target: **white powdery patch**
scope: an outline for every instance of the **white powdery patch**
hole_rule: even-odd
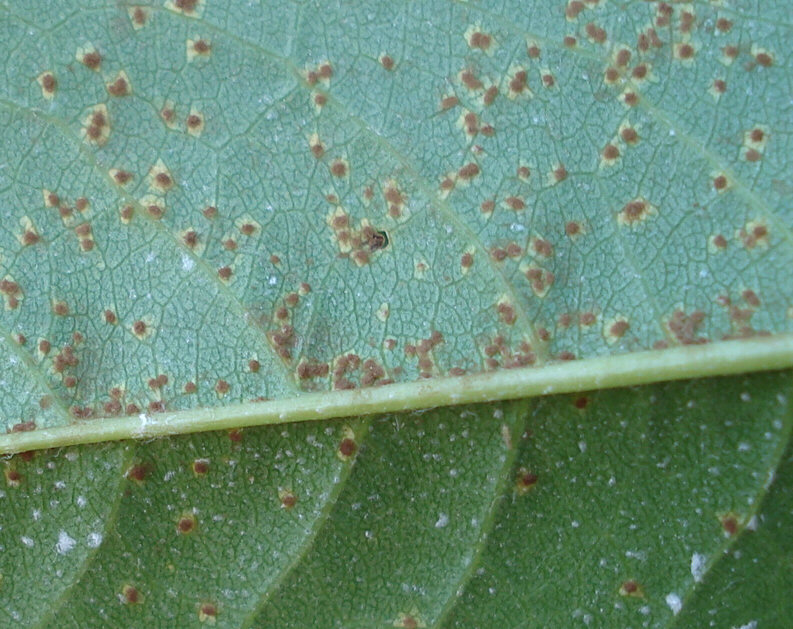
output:
[[[701,581],[705,571],[707,559],[706,556],[698,553],[693,553],[691,560],[691,573],[694,580],[697,583]]]
[[[56,545],[56,551],[60,554],[65,554],[72,550],[76,544],[76,541],[67,534],[65,530],[61,530],[58,535],[58,541]]]
[[[757,620],[753,620],[739,627],[735,627],[735,629],[757,629],[758,625],[758,621]]]
[[[190,256],[186,254],[183,254],[181,259],[182,269],[185,271],[189,271],[193,269],[195,265],[194,259]]]
[[[437,528],[443,528],[448,525],[449,521],[449,519],[448,515],[444,513],[440,513],[438,519],[435,524],[436,529]]]
[[[103,537],[102,533],[94,532],[87,535],[87,545],[91,548],[96,548],[103,542]]]
[[[677,615],[681,611],[682,607],[682,602],[679,596],[675,593],[669,593],[665,599],[666,603],[672,611],[673,615]]]

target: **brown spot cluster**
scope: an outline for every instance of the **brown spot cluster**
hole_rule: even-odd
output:
[[[697,335],[697,331],[706,318],[705,312],[699,310],[695,310],[690,314],[686,314],[683,310],[679,309],[674,311],[666,322],[666,326],[677,342],[684,345],[699,344],[703,344],[708,342],[707,338]]]
[[[321,83],[328,86],[330,80],[334,73],[332,65],[328,62],[323,62],[317,66],[306,70],[305,77],[306,82],[311,86]]]
[[[500,320],[507,325],[513,325],[517,319],[517,312],[515,307],[511,300],[507,297],[503,297],[496,303],[495,308]]]
[[[490,257],[497,262],[502,262],[508,258],[519,258],[523,253],[522,249],[516,242],[510,242],[504,247],[493,247],[490,251]]]
[[[111,96],[118,97],[122,97],[130,95],[132,93],[131,84],[129,78],[123,70],[117,73],[116,77],[106,84],[106,90]]]
[[[604,29],[593,22],[589,22],[585,27],[585,31],[589,40],[597,44],[605,44],[607,39],[607,33]]]
[[[531,95],[528,85],[528,73],[523,67],[516,67],[513,71],[508,84],[509,88],[508,96],[513,99],[523,94]]]
[[[524,340],[519,343],[517,349],[509,346],[503,336],[497,335],[489,342],[484,345],[483,350],[486,368],[492,370],[500,368],[515,368],[533,365],[536,361],[536,355],[529,342]]]
[[[387,378],[384,368],[373,358],[362,360],[357,354],[349,353],[337,357],[333,362],[332,376],[334,389],[338,390],[370,387],[376,385],[388,384],[393,381]]]
[[[302,360],[297,368],[297,376],[299,380],[306,381],[323,378],[327,378],[330,368],[328,363],[324,362],[319,362],[312,360]]]
[[[429,338],[421,339],[414,344],[412,343],[406,345],[404,349],[405,355],[409,358],[417,358],[420,378],[431,378],[437,372],[434,351],[437,346],[444,342],[443,334],[438,331],[432,331]]]
[[[399,189],[397,182],[393,180],[388,180],[384,186],[383,195],[388,207],[388,215],[392,218],[397,219],[402,217],[405,211],[407,199],[404,192]]]
[[[751,250],[757,247],[767,247],[769,243],[769,231],[767,225],[762,221],[749,221],[744,227],[737,231],[737,237],[746,249]]]
[[[493,43],[493,39],[491,35],[479,29],[471,29],[467,36],[467,41],[470,48],[486,51],[490,48]]]
[[[716,299],[717,303],[726,309],[729,317],[733,332],[724,336],[723,339],[742,338],[749,338],[757,336],[766,336],[770,333],[766,330],[757,330],[751,325],[751,320],[755,313],[762,306],[762,301],[755,291],[747,288],[741,292],[741,298],[744,303],[743,307],[737,304],[734,304],[728,295],[721,295]]]
[[[362,219],[357,228],[352,225],[349,216],[340,205],[327,217],[326,221],[332,231],[332,238],[339,250],[339,256],[351,259],[357,266],[361,267],[371,262],[373,256],[385,249],[389,241],[385,232],[375,229],[366,219]],[[392,204],[395,208],[399,209],[398,205]]]
[[[75,227],[74,231],[79,241],[80,249],[84,252],[92,251],[95,243],[90,222],[86,222]]]
[[[469,68],[459,71],[458,77],[463,86],[469,90],[474,91],[482,89],[484,86],[483,82],[478,78],[473,70]]]
[[[285,361],[291,361],[292,357],[292,352],[297,341],[294,328],[287,323],[267,332],[267,337],[278,355]]]
[[[100,147],[106,144],[110,136],[111,128],[106,105],[99,104],[94,106],[83,121],[82,131],[85,141]]]
[[[3,296],[5,303],[6,310],[12,310],[17,308],[21,299],[23,298],[23,292],[18,283],[9,276],[7,276],[0,281],[0,292]]]
[[[540,298],[545,297],[555,280],[555,274],[536,265],[530,265],[522,270],[530,285],[535,295]]]

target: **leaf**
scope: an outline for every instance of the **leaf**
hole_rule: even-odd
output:
[[[202,429],[242,423],[298,420],[301,394],[469,373],[461,390],[476,390],[485,372],[519,368],[512,383],[542,377],[522,367],[635,353],[634,370],[663,378],[658,348],[791,332],[790,128],[786,107],[789,70],[784,4],[687,4],[544,2],[490,9],[473,1],[445,4],[428,19],[418,4],[248,6],[184,0],[154,5],[3,4],[2,39],[10,52],[0,92],[4,168],[0,169],[0,192],[6,228],[2,237],[2,353],[14,372],[0,381],[2,418],[8,431],[53,430],[0,438],[4,450]],[[791,365],[790,337],[777,343],[735,345],[722,353],[745,368]],[[609,363],[569,367],[564,376],[581,387],[601,386],[579,374],[616,371]],[[406,388],[389,410],[424,406],[419,385]],[[332,397],[336,417],[360,413],[354,393]],[[733,372],[723,360],[697,357],[710,368],[693,375]],[[232,407],[265,398],[282,401],[271,405]]]
[[[673,626],[678,603],[684,607],[679,619],[730,603],[738,618],[769,617],[761,602],[775,603],[779,597],[746,566],[741,599],[717,587],[741,549],[745,561],[790,568],[784,522],[790,522],[785,500],[789,459],[791,371],[666,384],[356,420],[248,429],[230,439],[227,433],[182,436],[148,443],[120,443],[44,452],[9,462],[19,475],[18,485],[7,487],[2,498],[6,515],[0,533],[0,610],[18,626],[199,626],[202,617],[224,627],[401,626],[477,627],[604,626]]]
[[[7,52],[0,87],[0,295],[2,452],[111,440],[115,443],[26,452],[4,459],[0,543],[0,614],[12,626],[260,626],[297,627],[681,626],[706,622],[776,622],[774,606],[788,582],[790,371],[665,383],[657,382],[793,365],[790,203],[789,12],[783,2],[662,3],[534,2],[493,6],[472,2],[242,5],[208,0],[169,0],[158,5],[9,3],[0,5],[0,38]],[[119,439],[214,429],[224,431],[134,442]],[[371,414],[432,406],[428,412]]]

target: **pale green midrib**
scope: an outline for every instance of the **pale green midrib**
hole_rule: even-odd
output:
[[[469,376],[437,378],[370,388],[301,395],[294,398],[135,416],[101,418],[66,426],[39,429],[34,431],[0,435],[0,454],[75,444],[160,436],[262,425],[278,424],[438,407],[652,383],[793,367],[793,333],[639,352],[551,364],[541,368],[522,368],[475,374]]]
[[[460,599],[458,595],[465,586],[469,584],[479,567],[479,562],[484,552],[487,548],[504,500],[508,499],[516,461],[521,450],[520,439],[527,425],[529,416],[528,405],[521,405],[524,407],[513,411],[522,414],[521,419],[513,424],[511,431],[512,442],[507,450],[500,472],[500,477],[497,484],[494,488],[494,496],[481,527],[479,539],[475,542],[473,555],[471,559],[455,585],[450,591],[449,597],[432,625],[433,628],[439,628],[443,626],[448,616],[454,609]]]
[[[263,340],[264,346],[269,348],[273,367],[281,372],[285,383],[290,386],[295,396],[303,391],[296,384],[295,374],[284,363],[273,349],[265,331],[228,286],[219,278],[216,271],[211,269],[203,257],[198,255],[188,247],[169,229],[158,220],[152,219],[138,201],[130,195],[120,186],[114,183],[107,169],[101,169],[95,155],[89,151],[85,143],[76,138],[64,121],[56,117],[48,115],[40,110],[27,108],[11,100],[0,96],[0,104],[50,126],[59,131],[66,140],[72,142],[88,164],[108,187],[123,203],[134,207],[136,215],[158,232],[165,235],[174,245],[177,250],[189,256],[208,281],[218,289],[237,312],[237,317],[246,325],[257,332]]]
[[[80,566],[75,570],[73,579],[60,595],[52,604],[48,610],[33,627],[37,629],[44,629],[57,613],[70,598],[74,589],[82,580],[91,565],[110,538],[111,529],[115,524],[119,514],[124,494],[123,489],[126,479],[125,472],[133,460],[137,444],[126,444],[124,454],[121,458],[121,464],[119,468],[118,481],[113,503],[104,520],[103,538],[100,544],[85,556]]]
[[[531,339],[532,351],[536,354],[537,364],[543,364],[548,359],[546,345],[540,342],[534,326],[531,322],[522,301],[516,293],[514,288],[494,262],[473,229],[460,219],[444,200],[440,198],[425,177],[419,173],[405,155],[378,133],[364,120],[331,92],[319,89],[315,86],[313,90],[321,93],[327,97],[327,105],[334,106],[378,144],[393,156],[412,176],[430,203],[435,207],[472,243],[491,270],[495,279],[509,298],[516,312],[516,316]],[[244,38],[205,20],[202,16],[191,19],[202,24],[209,30],[222,35],[243,46],[256,51],[265,57],[279,62],[292,74],[298,85],[304,88],[310,93],[312,90],[301,73],[300,68],[289,58],[279,54],[257,43]]]
[[[679,617],[685,613],[686,605],[696,594],[699,588],[704,586],[707,582],[707,577],[715,567],[728,553],[749,531],[745,526],[735,535],[728,537],[708,561],[699,582],[693,582],[682,598],[682,607],[680,613],[673,616],[667,629],[672,629],[677,626]],[[784,426],[785,427],[771,461],[769,473],[772,469],[775,475],[784,458],[790,444],[791,435],[793,435],[793,409],[789,409]],[[762,484],[746,516],[746,524],[761,511],[770,490],[777,481],[776,476],[772,482]],[[761,525],[769,526],[769,522]]]
[[[333,513],[340,497],[347,485],[358,459],[366,453],[362,449],[370,434],[371,418],[362,420],[356,433],[357,452],[351,462],[343,467],[338,481],[332,489],[319,514],[312,524],[309,534],[305,538],[290,562],[280,570],[276,578],[272,580],[268,587],[261,595],[257,602],[241,623],[240,628],[245,629],[252,627],[257,617],[262,611],[267,603],[291,574],[298,568],[310,551],[314,548],[316,540]]]

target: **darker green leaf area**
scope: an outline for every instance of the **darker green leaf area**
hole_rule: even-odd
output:
[[[679,617],[676,627],[718,626],[769,627],[783,627],[789,624],[793,615],[793,601],[789,595],[793,590],[793,539],[790,534],[793,521],[793,449],[789,445],[776,472],[758,513],[757,530],[747,531],[738,542],[723,555],[694,594],[691,603]]]
[[[791,458],[787,445],[791,427],[790,371],[684,382],[399,415],[246,430],[167,439],[141,444],[78,448],[7,459],[0,538],[0,614],[7,626],[36,627],[219,627],[605,627],[732,626],[738,619],[780,621],[775,602],[790,580]]]

